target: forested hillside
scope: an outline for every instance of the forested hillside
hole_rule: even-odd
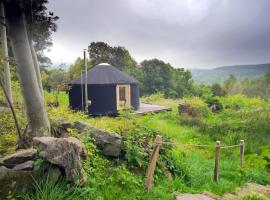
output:
[[[211,84],[214,83],[220,83],[224,81],[228,78],[230,74],[233,74],[237,79],[252,78],[252,79],[262,75],[269,71],[270,71],[270,63],[265,63],[267,64],[247,65],[241,65],[229,66],[219,67],[212,69],[192,69],[190,70],[192,74],[193,80],[197,83]]]

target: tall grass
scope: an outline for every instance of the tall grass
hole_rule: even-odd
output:
[[[177,108],[180,100],[165,99],[160,95],[142,98],[144,102],[168,106],[173,108],[172,112],[141,116],[122,116],[113,118],[105,117],[90,117],[78,112],[71,111],[68,107],[68,99],[66,94],[61,93],[59,99],[61,105],[57,108],[47,108],[50,118],[56,117],[65,118],[71,121],[84,121],[98,128],[117,133],[123,136],[126,153],[122,159],[113,159],[104,157],[88,135],[78,133],[74,130],[70,130],[71,135],[77,137],[83,141],[88,151],[88,156],[83,165],[88,177],[88,184],[83,187],[68,187],[62,182],[51,186],[47,181],[37,184],[33,193],[22,195],[22,199],[54,200],[71,199],[79,200],[90,199],[117,199],[121,200],[128,199],[162,199],[167,200],[175,199],[176,194],[185,192],[198,193],[205,191],[209,191],[220,195],[248,182],[255,182],[263,184],[270,184],[270,179],[267,161],[263,167],[252,165],[252,163],[261,162],[257,158],[264,159],[269,153],[259,151],[261,146],[269,146],[269,103],[259,99],[251,99],[244,97],[224,97],[218,100],[224,104],[224,111],[213,114],[208,110],[203,100],[197,98],[185,99],[185,101],[193,104],[196,112],[196,106],[201,106],[203,110],[197,109],[203,114],[197,115],[196,121],[189,121],[178,115]],[[154,188],[150,191],[146,190],[144,184],[147,165],[151,155],[152,142],[156,134],[163,135],[163,140],[186,144],[208,144],[214,146],[209,148],[189,147],[178,145],[162,145],[156,172],[154,176]],[[213,180],[214,156],[214,148],[215,140],[221,140],[223,144],[237,144],[240,139],[245,139],[247,144],[246,151],[248,159],[244,168],[239,168],[239,149],[221,149],[221,159],[220,180],[217,184]],[[253,112],[258,107],[264,108],[263,112]],[[47,100],[53,97],[46,93]]]

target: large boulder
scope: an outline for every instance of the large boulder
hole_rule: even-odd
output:
[[[106,156],[119,157],[122,149],[122,138],[120,135],[111,133],[109,135],[108,132],[107,132],[91,128],[93,129],[89,129],[89,133],[95,140],[96,145],[101,148],[104,155]]]
[[[18,194],[28,192],[32,190],[33,188],[33,173],[29,172],[21,171],[14,171],[3,166],[1,167],[0,168],[0,199],[3,199],[9,195],[9,193],[14,194]]]
[[[120,157],[121,152],[123,145],[122,137],[119,135],[115,133],[110,133],[93,127],[86,123],[77,121],[78,122],[74,122],[70,127],[74,128],[80,131],[84,131],[91,135],[94,139],[95,144],[102,150],[102,152],[105,156],[114,157]]]
[[[32,148],[30,149],[22,150],[18,151],[11,155],[5,156],[7,157],[2,158],[0,162],[3,164],[0,164],[6,166],[4,167],[12,168],[17,165],[20,164],[24,163],[31,160],[34,160],[36,156],[37,152],[37,150]]]
[[[89,129],[89,133],[95,140],[96,145],[101,148],[104,155],[107,156],[116,157],[120,157],[120,155],[122,148],[122,137],[117,134],[109,133],[101,130],[95,129],[91,128],[93,129]]]
[[[73,137],[65,138],[42,137],[35,137],[33,140],[35,145],[37,145],[40,150],[40,156],[47,161],[63,169],[64,171],[68,182],[75,184],[82,184],[86,182],[86,178],[81,164],[81,160],[85,158],[87,153],[86,149],[82,143],[77,139]]]
[[[86,123],[78,121],[77,121],[72,124],[72,128],[74,128],[82,131],[83,130],[90,128],[94,128],[93,127]]]
[[[30,160],[28,161],[27,161],[23,163],[16,165],[12,168],[13,170],[22,171],[20,170],[25,171],[29,171],[33,170],[34,162],[35,161]]]

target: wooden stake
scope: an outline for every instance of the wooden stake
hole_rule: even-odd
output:
[[[244,140],[240,140],[240,166],[243,167],[244,163],[244,153],[245,145]]]
[[[218,182],[219,177],[219,173],[220,157],[220,141],[216,141],[216,150],[215,161],[214,176],[214,181],[217,182]]]
[[[151,159],[147,172],[147,178],[145,183],[148,190],[152,188],[153,178],[154,173],[156,166],[156,164],[158,159],[160,147],[162,143],[162,139],[160,135],[157,135],[155,139],[155,145],[152,155]]]

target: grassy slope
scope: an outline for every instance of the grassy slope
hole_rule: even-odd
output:
[[[68,190],[62,185],[51,188],[46,185],[39,190],[35,194],[24,196],[25,200],[38,195],[43,196],[50,196],[45,199],[54,199],[53,195],[58,195],[58,199],[65,199],[68,197],[71,199],[174,199],[174,194],[185,192],[192,192],[196,193],[204,191],[209,191],[218,194],[223,194],[224,192],[231,191],[236,187],[248,182],[257,182],[265,184],[270,184],[270,177],[266,170],[262,168],[247,167],[244,169],[239,169],[239,162],[238,149],[232,149],[222,150],[220,182],[216,183],[212,182],[214,158],[214,148],[199,148],[179,146],[174,147],[169,150],[166,157],[169,166],[173,172],[173,179],[160,165],[154,177],[155,183],[153,190],[149,192],[144,189],[145,172],[145,167],[139,168],[133,168],[131,162],[126,160],[109,160],[102,156],[87,136],[79,135],[75,132],[70,133],[83,140],[87,147],[89,155],[84,165],[89,181],[87,186],[83,188],[72,188]],[[206,117],[202,117],[203,125],[197,124],[193,125],[182,123],[177,113],[177,105],[180,100],[166,100],[156,96],[151,97],[142,99],[144,101],[172,107],[174,112],[136,117],[136,122],[146,127],[149,131],[160,134],[174,142],[200,144],[214,144],[216,138],[220,139],[227,144],[234,144],[240,139],[244,139],[248,142],[252,143],[257,147],[250,152],[255,153],[260,145],[269,146],[269,135],[256,136],[258,138],[262,137],[264,141],[256,140],[250,142],[250,136],[242,130],[222,130],[225,125],[237,127],[246,120],[239,119],[237,112],[229,108],[217,115],[210,114]],[[54,117],[66,118],[71,121],[82,120],[102,129],[118,133],[123,135],[123,131],[131,132],[137,127],[132,125],[132,120],[127,119],[120,117],[115,118],[103,117],[94,118],[88,117],[80,113],[72,113],[68,108],[68,102],[67,95],[61,93],[60,102],[61,106],[57,108],[49,108],[49,114],[50,118]],[[251,100],[240,97],[235,97],[240,104],[241,110],[249,110],[259,107],[263,107],[269,110],[269,103],[255,99]],[[225,105],[234,105],[235,102],[230,97],[222,99]],[[47,101],[51,101],[52,95],[46,94]],[[212,133],[222,131],[222,135]],[[263,134],[266,129],[261,129]],[[146,156],[150,159],[150,154]],[[147,165],[148,160],[144,161]],[[228,124],[219,124],[224,122]]]

